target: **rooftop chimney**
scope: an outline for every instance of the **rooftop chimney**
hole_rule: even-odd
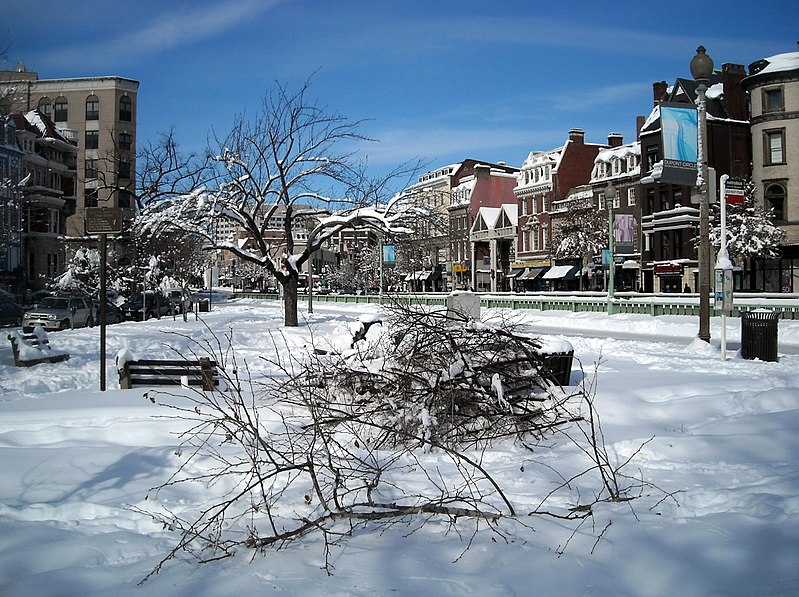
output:
[[[730,118],[737,120],[748,120],[748,105],[746,93],[740,83],[746,75],[746,71],[743,65],[726,63],[722,67],[723,103],[725,110]]]
[[[667,85],[665,81],[662,81],[653,83],[653,93],[654,105],[657,106],[663,99],[667,91]]]
[[[608,136],[608,145],[613,148],[620,147],[623,143],[623,134],[615,132],[611,132]]]
[[[569,139],[576,143],[583,144],[584,142],[585,130],[578,128],[574,128],[569,130]]]

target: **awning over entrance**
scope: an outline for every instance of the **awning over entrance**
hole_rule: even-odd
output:
[[[558,279],[569,280],[575,278],[577,269],[577,266],[571,265],[564,265],[562,266],[554,266],[551,268],[543,275],[543,279],[547,279],[551,280]]]
[[[519,280],[534,280],[540,276],[550,268],[547,265],[542,267],[538,267],[528,268],[523,275],[519,277]]]

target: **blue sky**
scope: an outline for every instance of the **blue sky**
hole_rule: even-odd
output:
[[[311,94],[331,110],[363,122],[361,132],[380,141],[358,148],[376,171],[420,156],[433,168],[470,157],[519,165],[531,150],[546,150],[562,145],[570,128],[583,128],[588,142],[605,143],[608,132],[621,132],[627,142],[634,139],[636,115],[647,115],[652,106],[652,82],[690,76],[689,61],[701,43],[719,66],[725,62],[747,64],[764,57],[797,50],[799,8],[795,0],[763,0],[758,7],[750,1],[590,2],[486,1],[278,0],[125,0],[4,0],[3,28],[9,48],[5,68],[12,70],[19,59],[42,78],[114,75],[140,80],[138,111],[139,147],[172,127],[183,150],[202,150],[212,129],[226,134],[237,114],[255,112],[265,92],[277,81],[295,88],[314,73]]]

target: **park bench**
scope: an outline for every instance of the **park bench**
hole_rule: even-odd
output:
[[[130,389],[141,386],[178,385],[198,386],[207,391],[216,390],[220,382],[218,367],[216,362],[206,357],[202,357],[196,360],[177,359],[173,360],[155,359],[126,360],[119,368],[119,381],[121,389]]]
[[[24,333],[16,330],[7,335],[11,343],[15,365],[19,367],[27,367],[42,363],[48,362],[53,363],[69,359],[69,354],[66,352],[53,350],[50,346],[47,334],[41,327],[37,327],[30,333]]]

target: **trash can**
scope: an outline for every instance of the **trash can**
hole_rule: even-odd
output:
[[[745,359],[756,359],[773,362],[777,362],[778,338],[778,321],[780,313],[776,311],[765,309],[757,309],[741,312],[741,356]]]
[[[208,299],[200,299],[198,302],[198,308],[199,312],[209,312],[210,310],[210,304]]]
[[[570,381],[574,352],[571,343],[565,340],[550,340],[542,343],[539,353],[542,359],[542,373],[545,378],[562,387],[570,385]]]

